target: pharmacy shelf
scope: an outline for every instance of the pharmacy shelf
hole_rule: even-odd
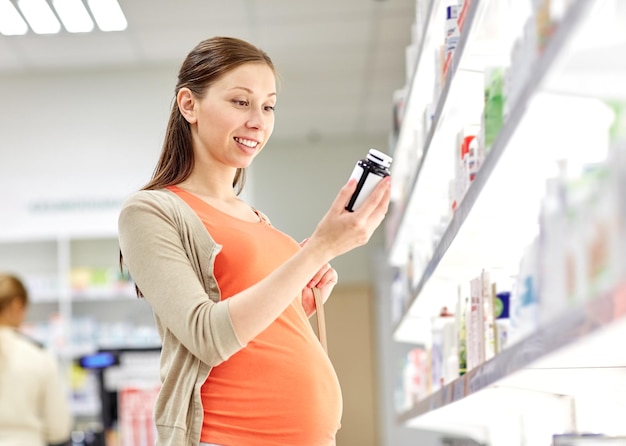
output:
[[[626,31],[621,28],[603,36],[601,40],[587,38],[596,31],[593,26],[601,19],[584,21],[594,8],[601,9],[600,15],[612,13],[602,0],[590,1],[578,0],[572,3],[546,48],[536,62],[522,90],[517,104],[513,105],[507,124],[495,145],[499,146],[487,164],[486,168],[493,168],[524,114],[531,99],[537,92],[551,92],[555,94],[595,97],[626,98],[626,86],[622,80],[626,74],[626,65],[621,59],[610,56],[620,50],[626,50]],[[464,95],[468,89],[482,88],[482,69],[493,60],[499,60],[497,56],[485,57],[487,45],[473,38],[494,2],[489,0],[477,0],[470,3],[467,13],[466,23],[436,107],[431,126],[425,139],[421,161],[415,170],[404,202],[394,203],[400,214],[391,219],[387,229],[389,263],[394,266],[400,266],[406,263],[410,243],[421,229],[416,223],[423,215],[423,202],[430,193],[428,182],[421,180],[424,175],[433,170],[431,160],[442,150],[437,140],[455,127],[442,129],[461,109],[469,107],[471,102]],[[406,150],[416,150],[415,146],[407,149],[407,134],[413,131],[412,123],[417,119],[414,112],[403,123],[396,149],[401,157]],[[406,110],[413,110],[410,95]],[[622,6],[625,11],[617,11],[626,18],[626,7]],[[414,76],[413,84],[420,75],[417,71]],[[476,186],[474,194],[480,193],[480,186]],[[593,43],[580,44],[586,39]],[[461,218],[454,225],[463,224]],[[478,88],[475,74],[479,75]],[[466,211],[471,209],[471,205],[466,205]],[[464,112],[471,116],[475,112]]]
[[[420,102],[418,84],[418,78],[422,71],[422,67],[424,63],[428,37],[433,34],[434,23],[436,22],[435,18],[438,8],[439,0],[427,0],[428,4],[425,9],[425,17],[423,27],[421,34],[418,38],[419,45],[416,55],[415,63],[411,70],[412,76],[405,99],[405,107],[402,119],[403,124],[400,129],[395,145],[394,155],[405,156],[403,152],[410,150],[412,135],[410,126],[404,123],[413,122],[419,119],[418,111],[414,105],[416,102]],[[394,165],[393,170],[401,176],[408,174],[407,170],[412,167],[404,164],[397,166]]]
[[[503,131],[492,161],[487,161],[487,167],[493,168],[507,141],[512,135],[532,96],[538,92],[546,92],[558,95],[616,99],[626,97],[626,83],[622,82],[626,74],[626,61],[614,55],[626,53],[626,27],[610,27],[607,32],[598,33],[597,27],[603,24],[602,15],[617,14],[626,20],[626,5],[618,2],[616,8],[611,8],[608,0],[587,1],[579,0],[572,3],[546,48],[537,61],[512,112],[518,116],[509,116],[509,122]],[[391,265],[400,266],[407,262],[409,244],[421,228],[416,228],[415,222],[420,212],[416,210],[425,196],[430,192],[429,185],[420,180],[428,166],[436,141],[442,133],[442,127],[450,117],[449,109],[466,100],[458,94],[466,89],[458,78],[466,76],[467,72],[486,64],[471,59],[476,58],[465,48],[476,46],[471,34],[480,26],[493,2],[486,0],[471,2],[467,13],[466,28],[461,37],[436,108],[432,123],[426,136],[421,159],[412,177],[404,201],[393,203],[399,214],[388,221],[388,258]],[[414,130],[411,123],[417,119],[415,112],[409,112],[403,123],[396,148],[400,159],[407,150],[416,150],[416,147],[407,147],[408,134]],[[406,111],[414,109],[409,94]],[[586,20],[592,13],[598,16],[593,20]],[[451,225],[462,224],[463,216]],[[479,193],[480,186],[476,186],[473,193]],[[401,173],[405,166],[396,168]],[[417,70],[411,89],[418,75]],[[472,207],[466,205],[466,211]],[[455,235],[453,231],[446,235]]]
[[[117,276],[119,254],[117,236],[104,236],[100,233],[92,237],[82,234],[44,238],[36,237],[0,242],[0,270],[17,272],[25,283],[33,301],[27,315],[27,322],[33,335],[69,364],[77,356],[94,350],[102,340],[98,339],[74,349],[75,338],[89,323],[108,327],[111,331],[124,329],[130,335],[114,341],[118,344],[131,346],[158,343],[152,310],[146,301],[136,297],[133,284]],[[50,329],[58,334],[50,335]],[[78,274],[72,275],[75,270],[80,270]],[[48,340],[54,336],[54,343]]]
[[[446,425],[453,430],[464,429],[458,426],[485,425],[487,413],[494,398],[510,397],[511,393],[535,393],[544,397],[549,394],[558,399],[569,397],[576,399],[603,395],[612,398],[621,394],[626,400],[626,349],[609,347],[618,339],[626,339],[626,280],[610,291],[594,298],[579,306],[570,308],[554,320],[508,348],[490,360],[475,368],[399,415],[399,423],[420,426]],[[520,407],[521,412],[537,410],[536,406]],[[480,436],[480,429],[473,428],[468,433]],[[502,404],[495,406],[496,410],[503,410]],[[470,404],[473,409],[468,411],[466,404]]]
[[[479,8],[486,3],[480,0],[473,0],[468,8],[465,19],[464,30],[459,39],[452,62],[445,79],[428,132],[425,138],[421,159],[415,171],[411,176],[407,202],[398,204],[401,214],[396,220],[396,225],[388,230],[392,241],[389,250],[389,264],[397,266],[406,261],[407,255],[406,248],[410,240],[413,227],[412,222],[413,217],[416,213],[413,205],[417,202],[419,181],[421,173],[428,167],[433,142],[439,134],[439,129],[445,117],[450,102],[451,90],[455,84],[454,79],[461,65],[466,46],[470,38],[472,29],[476,25]],[[430,3],[427,21],[421,41],[416,66],[410,86],[404,118],[394,155],[397,159],[407,157],[403,152],[417,149],[412,146],[409,134],[414,131],[413,123],[419,120],[418,110],[413,105],[416,101],[415,97],[416,85],[420,83],[420,74],[428,35],[432,33],[433,23],[437,22],[434,16],[439,10],[439,1],[435,0]],[[412,168],[402,163],[396,163],[392,169],[392,174],[404,179],[408,174],[400,169],[405,168]]]
[[[501,130],[455,212],[443,217],[432,241],[419,239],[428,227],[419,221],[428,219],[429,194],[440,194],[445,181],[433,182],[433,175],[446,176],[445,164],[432,161],[443,154],[446,134],[458,131],[458,109],[467,101],[462,94],[470,69],[489,66],[474,59],[476,39],[492,0],[473,2],[463,43],[459,46],[427,136],[424,154],[405,201],[397,205],[403,211],[388,243],[388,262],[412,274],[408,300],[393,333],[395,341],[428,346],[431,341],[431,319],[444,306],[455,307],[459,285],[479,275],[482,267],[508,278],[517,273],[524,249],[537,234],[540,203],[545,194],[546,179],[557,174],[557,160],[566,159],[575,165],[605,160],[611,114],[604,100],[626,99],[626,63],[613,55],[626,52],[626,27],[612,25],[626,22],[626,3],[609,0],[572,0],[543,51],[533,60],[516,102],[510,105]],[[485,444],[510,444],[510,438],[519,438],[522,444],[543,444],[556,432],[610,431],[620,425],[626,401],[626,352],[614,346],[626,336],[626,278],[620,264],[619,284],[565,308],[556,317],[543,315],[538,329],[508,346],[496,356],[419,401],[398,416],[399,424],[465,436]],[[574,131],[578,128],[593,128],[588,134]],[[579,147],[589,148],[584,154],[575,153]],[[602,19],[617,16],[619,20]]]
[[[536,60],[517,102],[511,108],[508,116],[492,147],[424,267],[423,271],[406,304],[407,311],[395,327],[394,336],[397,341],[424,343],[423,318],[436,314],[438,306],[450,305],[452,302],[427,302],[434,294],[456,296],[454,290],[441,293],[439,278],[450,278],[455,284],[472,278],[480,272],[477,267],[514,270],[524,248],[536,232],[538,204],[544,193],[545,174],[560,154],[549,157],[545,152],[533,153],[533,146],[537,146],[532,129],[532,120],[550,119],[548,109],[555,96],[546,93],[546,81],[556,82],[560,70],[568,63],[576,49],[571,46],[580,32],[583,23],[593,6],[593,2],[580,0],[573,3],[543,52]],[[557,94],[556,101],[564,101],[574,114],[577,107],[588,110],[598,106],[598,113],[602,113],[601,105],[589,98]],[[533,175],[520,175],[520,166],[524,166],[524,157],[533,159]],[[564,115],[561,124],[575,127],[577,123]],[[500,221],[503,214],[515,224],[504,227]],[[564,134],[555,127],[555,145],[563,145],[558,140]],[[409,244],[400,233],[394,244]],[[408,204],[403,224],[411,218]],[[390,256],[402,255],[392,247]],[[524,187],[511,187],[517,179]],[[439,108],[443,110],[446,104],[440,104]],[[490,240],[488,247],[484,240]],[[411,201],[416,196],[412,192]]]

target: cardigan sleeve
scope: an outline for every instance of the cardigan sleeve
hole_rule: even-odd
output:
[[[118,223],[118,235],[123,261],[131,276],[162,325],[191,353],[210,366],[214,366],[224,361],[244,347],[238,339],[231,320],[227,302],[223,301],[215,302],[210,299],[199,277],[200,272],[195,270],[185,250],[181,228],[184,224],[181,213],[169,212],[149,194],[138,192],[127,199],[121,210]],[[208,255],[214,257],[220,247],[214,244]]]

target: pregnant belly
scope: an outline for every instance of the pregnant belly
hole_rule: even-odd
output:
[[[221,365],[214,367],[202,388],[203,407],[205,412],[202,441],[219,443],[240,442],[247,445],[263,444],[290,445],[296,444],[317,445],[331,445],[340,424],[342,409],[341,391],[334,368],[309,325],[303,326],[299,318],[290,317],[288,309],[277,321],[243,349]]]

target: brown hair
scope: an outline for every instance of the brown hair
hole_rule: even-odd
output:
[[[24,304],[28,304],[28,294],[26,289],[22,282],[15,276],[7,274],[0,273],[0,312],[4,311],[11,303],[16,298],[21,299]]]
[[[263,63],[267,65],[275,72],[275,68],[269,56],[262,50],[243,40],[230,37],[213,37],[200,42],[187,56],[180,68],[174,94],[175,98],[181,88],[188,88],[197,98],[202,98],[206,92],[207,88],[225,74],[245,63]],[[173,101],[161,154],[150,182],[141,189],[157,189],[180,183],[189,177],[193,168],[194,158],[191,140],[191,133],[190,126],[180,112],[176,100]],[[245,181],[245,170],[239,167],[233,180],[233,186],[238,194],[242,191]]]

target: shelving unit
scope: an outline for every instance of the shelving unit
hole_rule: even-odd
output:
[[[516,102],[509,107],[505,122],[468,190],[454,212],[448,208],[448,181],[453,175],[453,137],[463,123],[479,123],[483,101],[467,95],[467,91],[483,91],[483,70],[493,64],[505,63],[521,22],[497,24],[499,2],[492,0],[472,0],[469,5],[463,29],[426,133],[418,136],[420,115],[428,101],[432,64],[428,60],[433,44],[430,40],[441,16],[442,1],[429,1],[414,74],[407,93],[403,123],[394,148],[394,201],[387,229],[388,261],[394,267],[406,267],[408,261],[414,262],[415,277],[406,306],[393,333],[397,341],[429,346],[431,339],[431,319],[444,306],[454,308],[458,283],[471,280],[483,268],[516,271],[525,245],[537,234],[539,202],[545,193],[545,179],[554,173],[557,159],[575,159],[576,154],[567,152],[575,143],[577,126],[608,126],[610,118],[600,100],[626,100],[626,67],[616,55],[626,53],[626,4],[607,0],[572,0],[568,5],[543,51],[533,60]],[[626,409],[626,356],[612,347],[626,335],[626,275],[608,288],[570,307],[531,334],[399,414],[398,421],[406,425],[461,434],[493,446],[549,444],[552,434],[570,431],[615,432]],[[488,38],[493,27],[501,29],[497,39]],[[589,115],[598,116],[598,123],[590,124]],[[550,121],[550,129],[538,125]],[[598,405],[607,408],[598,415]],[[598,153],[598,161],[606,154]]]
[[[99,397],[96,388],[80,388],[81,385],[90,386],[89,380],[83,377],[74,382],[76,373],[72,365],[80,356],[93,353],[99,349],[140,348],[160,347],[160,343],[149,304],[135,296],[133,283],[119,274],[117,236],[106,233],[87,236],[25,237],[0,240],[0,270],[18,275],[25,283],[31,298],[25,328],[31,335],[57,356],[67,377],[73,411],[78,420],[98,416]]]
[[[498,411],[504,410],[506,416],[527,416],[534,411],[546,415],[538,403],[549,401],[564,405],[559,409],[566,412],[566,418],[560,425],[575,430],[575,424],[569,424],[575,416],[576,400],[591,399],[598,407],[615,405],[623,407],[612,418],[603,411],[600,416],[608,423],[620,423],[626,401],[626,353],[606,348],[617,339],[623,339],[626,334],[626,282],[610,292],[564,313],[549,326],[540,329],[487,362],[465,374],[399,416],[399,421],[417,427],[441,429],[469,435],[479,441],[490,441],[490,434],[487,430],[487,418],[499,419]],[[580,385],[592,381],[594,386]],[[523,403],[518,406],[520,396]],[[584,424],[576,427],[584,428]]]

